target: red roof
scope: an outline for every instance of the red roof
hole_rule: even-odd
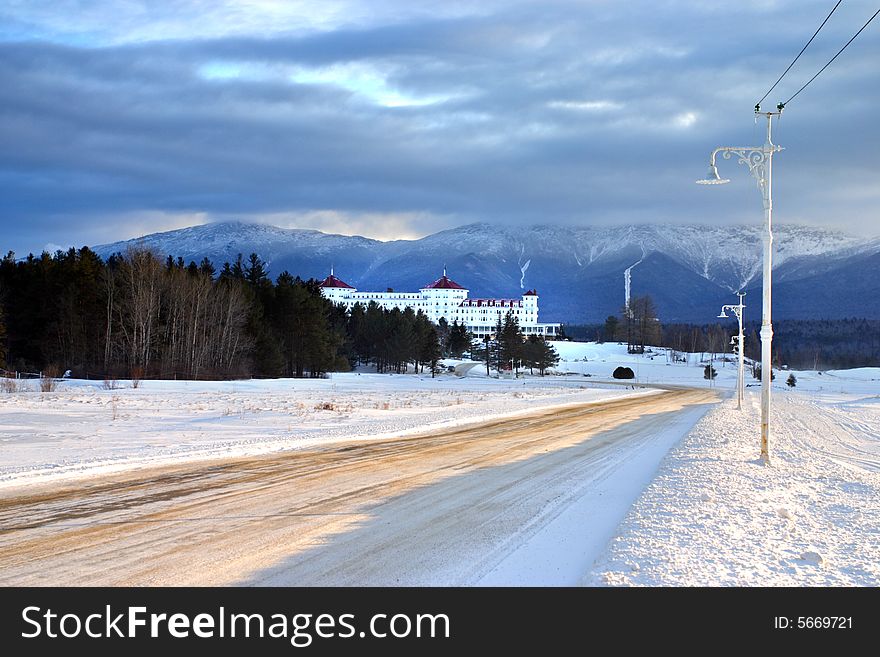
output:
[[[346,283],[332,274],[327,277],[320,283],[320,287],[335,288],[341,288],[356,289],[350,285]]]
[[[432,283],[421,289],[466,289],[450,279],[444,274],[443,276]]]

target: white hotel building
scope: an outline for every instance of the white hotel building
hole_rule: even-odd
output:
[[[331,273],[320,285],[322,292],[326,298],[349,309],[358,303],[366,307],[371,301],[388,310],[412,308],[415,312],[422,311],[432,322],[437,323],[444,317],[450,326],[456,321],[466,326],[467,330],[477,337],[494,334],[499,317],[503,320],[508,311],[518,319],[520,328],[525,335],[538,335],[552,338],[558,334],[560,323],[538,323],[538,295],[536,290],[529,290],[519,299],[468,299],[468,290],[447,277],[445,269],[441,278],[415,292],[360,292],[334,275],[331,268]]]

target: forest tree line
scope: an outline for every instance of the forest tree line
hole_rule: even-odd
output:
[[[0,261],[0,370],[58,375],[69,370],[72,377],[100,379],[130,378],[201,379],[245,377],[318,377],[333,371],[346,371],[357,365],[373,365],[378,372],[436,372],[440,358],[472,355],[478,359],[485,350],[459,323],[434,325],[422,312],[357,305],[349,311],[322,297],[319,280],[303,280],[284,271],[273,281],[258,254],[224,263],[219,271],[207,258],[198,263],[135,249],[103,259],[86,247],[17,260],[11,252]],[[553,349],[543,340],[526,340],[510,315],[498,324],[505,335],[489,342],[489,365],[498,370],[528,367],[543,373],[555,361]]]
[[[880,320],[857,318],[823,320],[774,320],[773,363],[803,370],[844,369],[858,367],[880,366]],[[677,353],[731,354],[735,348],[730,339],[739,331],[736,322],[732,319],[726,322],[700,325],[681,323],[662,324],[657,317],[652,300],[644,298],[634,299],[629,315],[624,308],[619,315],[609,316],[604,324],[565,326],[568,335],[577,340],[595,340],[601,342],[624,342],[630,346],[630,351],[638,351],[648,345],[669,349]],[[745,346],[744,351],[747,358],[761,360],[760,321],[745,321],[744,326]]]

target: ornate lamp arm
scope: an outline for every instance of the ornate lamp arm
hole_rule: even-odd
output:
[[[736,155],[738,159],[738,163],[748,166],[750,172],[756,180],[759,189],[762,189],[766,183],[766,162],[768,157],[771,153],[783,150],[783,147],[772,144],[759,147],[720,147],[712,151],[710,158],[710,166],[716,166],[716,156],[720,151],[724,159],[730,159],[732,155]]]
[[[728,311],[732,311],[738,319],[742,313],[742,308],[745,306],[735,305],[728,305],[722,305],[722,313]]]

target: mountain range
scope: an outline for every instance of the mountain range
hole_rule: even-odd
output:
[[[722,304],[736,302],[735,291],[746,291],[746,320],[760,320],[762,255],[760,226],[637,225],[627,226],[508,226],[480,223],[449,229],[415,240],[380,241],[362,237],[330,234],[315,230],[279,228],[263,224],[227,222],[201,225],[94,247],[102,257],[134,247],[148,248],[160,255],[197,261],[207,256],[218,267],[242,254],[257,253],[267,263],[273,277],[285,270],[305,278],[324,278],[333,266],[336,275],[361,290],[416,290],[439,277],[445,266],[451,278],[470,290],[470,297],[517,297],[530,287],[540,292],[540,320],[592,324],[620,311],[625,302],[627,285],[632,296],[648,294],[654,297],[662,322],[713,322]],[[880,239],[869,240],[837,231],[791,224],[774,227],[774,319],[805,319],[857,317],[880,319]]]

